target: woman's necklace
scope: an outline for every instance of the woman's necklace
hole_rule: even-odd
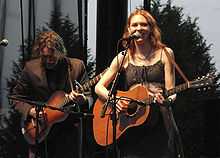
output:
[[[146,60],[147,57],[146,56],[143,58],[139,57],[138,54],[136,54],[137,58],[141,60]]]
[[[138,54],[136,54],[137,58],[141,60],[146,60],[147,58],[147,56],[146,56],[143,58],[139,57]],[[152,50],[152,46],[151,48],[148,54],[150,54]]]

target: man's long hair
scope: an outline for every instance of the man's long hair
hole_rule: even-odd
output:
[[[38,38],[33,48],[32,57],[34,58],[38,58],[40,55],[40,51],[41,51],[46,47],[53,50],[54,54],[53,54],[56,59],[59,60],[67,57],[67,51],[64,45],[64,43],[62,39],[58,34],[53,31],[46,31],[42,33],[41,33]]]

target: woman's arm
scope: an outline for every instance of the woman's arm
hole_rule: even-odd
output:
[[[113,60],[109,68],[106,72],[102,77],[95,87],[95,92],[99,97],[99,98],[103,100],[107,100],[109,91],[108,92],[107,87],[112,81],[116,75],[119,66],[122,61],[123,57],[122,53],[119,53]],[[124,65],[123,63],[122,69],[124,69],[124,66],[127,61],[127,58],[125,58]]]
[[[164,64],[165,80],[165,87],[167,90],[171,89],[175,87],[175,68],[174,66],[168,57],[164,52],[163,55]],[[173,58],[174,61],[174,52],[169,48],[164,48],[168,51],[169,55]],[[176,97],[176,94],[170,96],[169,95],[168,100],[172,102],[175,101]]]

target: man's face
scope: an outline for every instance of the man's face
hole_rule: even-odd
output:
[[[44,47],[43,50],[40,51],[40,57],[42,62],[46,67],[48,69],[52,69],[56,66],[57,62],[57,60],[54,56],[53,54],[53,50],[46,47]]]

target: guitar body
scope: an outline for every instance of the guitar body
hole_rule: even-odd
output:
[[[45,139],[49,132],[53,124],[64,121],[67,118],[68,114],[64,112],[61,112],[61,111],[48,108],[44,108],[45,113],[45,117],[43,117],[39,118],[39,136],[38,141],[39,143],[43,141]],[[22,133],[23,133],[25,140],[30,144],[35,144],[36,123],[36,120],[33,118],[31,118],[27,120],[21,120]],[[67,106],[65,107],[68,111],[70,107],[65,105],[71,101],[71,100],[64,91],[58,91],[54,93],[53,94],[50,98],[46,103],[48,106],[60,109],[62,109],[63,106]],[[93,85],[97,83],[103,75],[108,69],[108,68],[103,71],[103,72],[96,76],[92,79],[84,84],[79,88],[77,92],[79,93],[83,93],[84,91],[88,89]]]
[[[130,98],[134,100],[140,100],[144,102],[148,105],[143,107],[134,103],[130,103],[126,105],[128,108],[127,112],[125,113],[118,114],[116,129],[116,139],[118,139],[124,131],[130,127],[132,127],[140,125],[147,119],[149,112],[150,109],[149,104],[153,103],[154,99],[154,95],[155,93],[151,90],[141,86],[138,86],[133,89],[129,91],[126,92],[118,91],[117,97]],[[111,117],[109,117],[112,112],[111,113],[112,108],[109,106],[107,107],[106,114],[104,118],[101,118],[102,107],[103,107],[104,102],[103,102],[98,98],[95,104],[93,114],[94,114],[93,125],[94,136],[96,141],[99,145],[104,146],[109,145],[113,143],[113,129]],[[210,85],[214,82],[212,76],[206,76],[208,77],[204,77],[197,79],[197,80],[182,84],[171,89],[165,91],[164,94],[165,98],[189,88],[198,88]]]
[[[68,115],[69,114],[56,110],[52,110],[48,108],[44,108],[45,114],[45,118],[42,118],[44,117],[39,118],[39,137],[38,141],[39,143],[43,141],[48,134],[53,124],[55,123],[64,121]],[[35,144],[36,123],[36,120],[33,118],[30,119],[26,121],[22,120],[21,119],[22,132],[24,135],[25,140],[30,144]],[[59,108],[61,107],[58,107],[57,103],[64,98],[66,93],[65,93],[62,91],[58,91],[54,93],[47,102],[46,104],[53,107]]]
[[[102,107],[104,103],[99,99],[97,99],[97,100],[94,107],[93,114],[94,114],[93,125],[94,136],[97,143],[102,146],[105,146],[113,143],[113,128],[112,121],[110,116],[112,110],[111,106],[108,106],[104,118],[101,118]],[[116,129],[116,139],[118,139],[124,131],[130,127],[137,126],[141,125],[147,118],[149,113],[150,107],[148,106],[143,107],[134,103],[129,103],[128,105],[124,105],[129,107],[128,112],[118,114],[117,124]],[[148,89],[142,86],[139,86],[135,88],[126,92],[120,91],[118,91],[117,96],[118,97],[126,97],[131,98],[137,100],[142,100],[146,99],[149,95],[148,93]]]

